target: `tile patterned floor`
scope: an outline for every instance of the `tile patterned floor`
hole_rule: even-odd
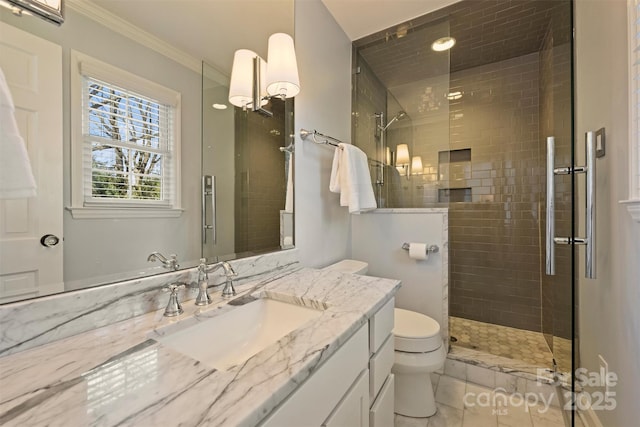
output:
[[[430,418],[412,418],[395,415],[395,427],[565,427],[561,410],[555,406],[546,408],[542,405],[527,404],[519,395],[509,395],[508,399],[497,397],[493,389],[477,385],[444,375],[433,374],[433,384],[438,412]],[[580,420],[576,418],[575,427],[584,427]],[[500,403],[506,402],[506,406]]]
[[[498,356],[519,360],[538,366],[548,368],[552,367],[552,355],[544,338],[541,333],[475,321],[451,316],[450,321],[450,335],[458,340],[450,344],[484,352]]]

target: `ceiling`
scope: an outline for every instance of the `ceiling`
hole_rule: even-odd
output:
[[[294,33],[294,0],[176,0],[148,1],[116,0],[88,0],[90,2],[196,58],[200,58],[225,73],[230,73],[234,51],[241,48],[249,48],[266,58],[268,36],[276,32]],[[354,40],[451,4],[460,0],[321,0],[331,13],[350,39]]]
[[[347,35],[352,41],[436,10],[461,0],[321,0]]]
[[[234,51],[241,48],[251,49],[266,59],[268,38],[272,33],[283,32],[294,35],[294,0],[187,0],[138,1],[126,0],[88,0],[93,3],[192,56],[207,62],[226,74],[230,74]]]
[[[511,0],[476,0],[457,3],[428,16],[422,17],[406,22],[407,34],[401,38],[397,36],[398,26],[368,36],[355,43],[361,54],[385,86],[390,87],[501,61],[539,51],[552,16],[567,3],[554,0],[515,1]],[[451,36],[456,39],[456,44],[450,51],[434,52],[430,43],[443,36]]]
[[[559,43],[570,34],[570,2],[554,0],[467,0],[450,5],[427,15],[418,17],[369,35],[354,42],[361,57],[379,80],[395,97],[413,119],[432,113],[422,105],[430,102],[430,98],[443,99],[448,90],[449,75],[464,70],[519,57],[539,51],[546,33],[553,21],[555,42]],[[456,39],[456,44],[450,51],[434,52],[430,43],[443,36],[451,36]]]

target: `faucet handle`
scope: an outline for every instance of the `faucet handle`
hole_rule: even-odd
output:
[[[169,291],[173,294],[177,294],[177,291],[185,287],[185,284],[181,283],[172,283],[174,284],[170,284],[163,288],[161,289],[165,292],[169,292]]]
[[[174,283],[170,284],[163,288],[163,291],[167,292],[171,292],[168,303],[165,309],[164,316],[169,317],[173,317],[183,313],[183,310],[178,300],[178,290],[185,287],[185,285],[181,283]]]
[[[177,271],[180,267],[179,263],[178,265],[177,255],[175,254],[170,254],[169,265],[170,267],[168,268],[173,268],[174,271]]]

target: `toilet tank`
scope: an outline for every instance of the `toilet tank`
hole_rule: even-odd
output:
[[[325,270],[338,271],[343,273],[358,274],[365,275],[368,270],[368,263],[356,260],[346,259],[330,265],[322,269]]]

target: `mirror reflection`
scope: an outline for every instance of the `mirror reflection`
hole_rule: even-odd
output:
[[[292,151],[286,151],[282,141],[289,141],[293,132],[293,99],[272,98],[263,108],[274,114],[270,117],[241,108],[230,106],[227,99],[229,91],[226,78],[208,64],[203,64],[203,82],[202,207],[203,223],[202,238],[203,256],[209,259],[228,259],[229,255],[246,256],[293,247],[293,200]],[[229,177],[233,177],[233,186],[225,185]]]
[[[0,200],[0,302],[3,303],[196,266],[199,258],[229,259],[293,247],[291,154],[278,149],[289,144],[293,126],[293,100],[272,99],[267,107],[275,113],[271,119],[228,104],[228,86],[234,50],[248,47],[266,59],[268,36],[278,32],[293,34],[293,0],[264,2],[218,0],[206,1],[120,2],[71,0],[66,3],[64,24],[58,27],[32,16],[17,17],[8,10],[0,9],[0,63],[15,105],[15,121],[26,146],[38,189],[37,198]],[[215,206],[207,193],[205,176],[215,177]],[[175,138],[168,142],[159,137],[163,132]],[[157,251],[166,261],[150,255]],[[188,22],[189,32],[179,30]],[[173,117],[164,108],[174,109]],[[248,27],[253,31],[236,31]]]

